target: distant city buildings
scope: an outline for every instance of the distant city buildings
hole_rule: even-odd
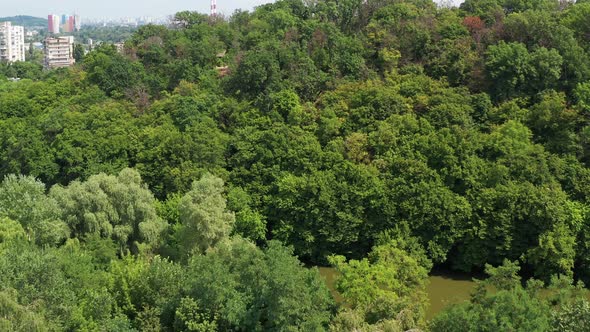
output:
[[[60,16],[52,14],[48,15],[48,31],[53,34],[59,34],[60,32],[67,33],[71,33],[75,31],[79,31],[81,28],[82,22],[81,24],[81,19],[79,15],[64,15]]]
[[[49,33],[55,34],[59,34],[60,32],[60,25],[61,21],[59,17],[59,16],[51,14],[49,15],[48,16],[48,29]]]
[[[84,18],[84,25],[100,26],[107,27],[107,26],[112,26],[135,27],[150,24],[169,24],[169,18],[157,18],[146,16],[134,18],[127,17],[121,18],[112,19],[114,18]]]
[[[46,38],[44,42],[45,62],[45,69],[51,69],[64,67],[68,67],[74,64],[75,60],[73,55],[74,49],[74,36],[63,36],[54,38],[50,37]]]
[[[75,31],[74,28],[75,30],[74,16],[69,16],[66,23],[65,22],[64,28],[64,32],[70,33]]]
[[[25,37],[30,38],[32,38],[38,35],[39,35],[39,31],[35,30],[26,30],[25,33]]]
[[[25,36],[24,27],[20,26],[14,26],[9,22],[2,22],[0,25],[0,61],[6,61],[10,62],[21,61],[25,61]]]

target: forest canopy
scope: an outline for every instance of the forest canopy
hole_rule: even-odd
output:
[[[46,71],[33,62],[0,65],[0,330],[175,331],[404,331],[415,328],[436,331],[582,331],[589,328],[590,307],[582,284],[590,282],[590,28],[590,2],[487,0],[467,0],[458,7],[440,6],[428,0],[281,0],[223,18],[186,11],[175,14],[170,26],[147,25],[128,32],[123,52],[104,42],[70,68]],[[453,306],[428,322],[425,317],[427,276],[433,267],[488,275],[469,302]],[[335,286],[341,297],[337,303],[314,266],[332,266],[341,274]]]

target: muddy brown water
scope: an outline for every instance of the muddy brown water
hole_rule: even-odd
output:
[[[429,277],[429,282],[426,289],[428,294],[430,304],[427,313],[427,319],[431,319],[438,313],[446,307],[452,304],[468,300],[475,286],[475,282],[467,275],[448,272],[443,273],[438,272]],[[337,302],[341,302],[342,298],[335,289],[335,284],[338,274],[334,268],[324,267],[319,267],[320,274],[324,277],[331,292]]]

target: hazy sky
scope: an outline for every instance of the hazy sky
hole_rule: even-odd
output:
[[[42,17],[47,17],[49,13],[60,14],[70,14],[75,12],[84,17],[98,18],[103,17],[110,17],[114,18],[125,17],[137,17],[142,16],[165,17],[182,10],[191,10],[208,13],[209,11],[210,0],[88,0],[0,0],[0,16],[27,15]],[[228,15],[238,8],[250,10],[255,6],[273,1],[271,0],[217,0],[218,4],[218,11]]]

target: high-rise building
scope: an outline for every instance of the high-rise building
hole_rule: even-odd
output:
[[[74,22],[76,32],[81,30],[82,23],[80,15],[74,14]]]
[[[48,29],[49,33],[58,34],[59,34],[60,30],[60,17],[56,15],[52,14],[48,15]]]
[[[53,15],[51,14],[49,15],[48,16],[48,31],[49,33],[53,33],[54,29],[54,24]]]
[[[45,68],[50,69],[64,67],[68,67],[74,64],[75,60],[73,56],[74,44],[74,36],[63,36],[61,37],[53,38],[49,37],[45,39],[44,45],[45,55]]]
[[[74,16],[66,16],[66,22],[61,26],[62,32],[74,32]]]
[[[67,32],[74,32],[74,30],[75,24],[74,19],[75,21],[74,16],[68,16],[66,24],[67,28]]]
[[[53,33],[58,34],[60,33],[61,26],[60,21],[61,23],[61,20],[59,16],[55,15],[53,18],[54,29]]]
[[[0,25],[0,61],[6,61],[10,62],[21,61],[25,61],[25,45],[24,38],[25,36],[24,27],[20,26],[14,26],[9,22],[2,22]]]

